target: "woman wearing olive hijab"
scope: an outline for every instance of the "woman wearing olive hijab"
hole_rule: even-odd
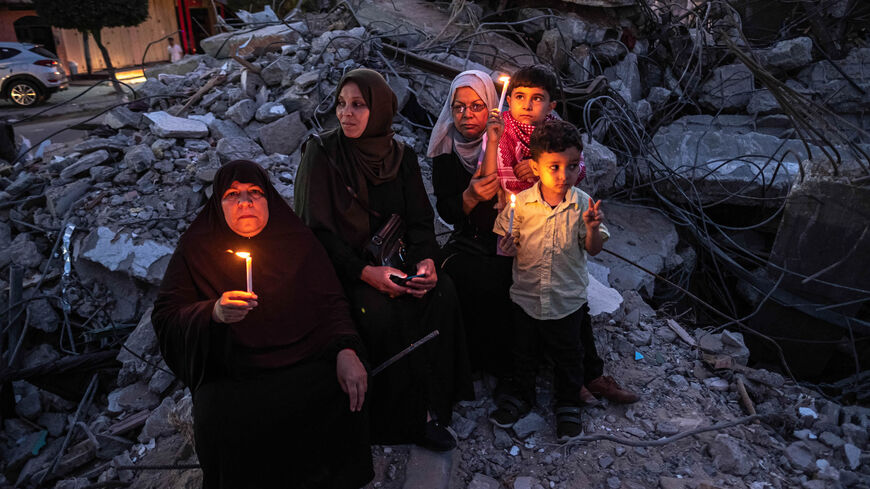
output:
[[[351,303],[351,309],[368,352],[371,365],[378,365],[437,328],[439,335],[371,379],[369,392],[373,442],[385,444],[413,442],[437,450],[450,450],[456,442],[445,427],[450,424],[453,402],[472,397],[460,310],[452,283],[436,269],[433,259],[438,252],[433,226],[434,214],[428,199],[415,152],[393,138],[392,122],[397,110],[396,97],[382,76],[369,69],[357,69],[347,73],[339,83],[336,95],[336,113],[341,127],[320,135],[320,141],[308,140],[295,182],[295,209],[323,244],[332,260]],[[392,214],[400,215],[406,227],[404,238],[407,250],[404,269],[372,265],[365,257],[364,248],[372,236]],[[403,277],[419,275],[402,285],[392,282],[391,276]]]
[[[374,476],[364,406],[367,376],[358,356],[364,349],[354,327],[342,288],[320,243],[294,213],[270,183],[267,172],[251,161],[235,160],[217,171],[210,200],[181,238],[167,268],[151,317],[165,363],[193,392],[195,449],[202,469],[204,488],[254,488],[283,487],[351,489],[365,485]],[[247,251],[252,257],[253,292],[247,292],[244,261],[229,251]]]

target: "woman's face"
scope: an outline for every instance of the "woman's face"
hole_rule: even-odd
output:
[[[269,215],[268,203],[263,189],[259,185],[234,181],[230,187],[224,193],[221,200],[222,207],[225,219],[231,230],[242,237],[252,237],[260,233],[268,223]]]
[[[336,110],[336,114],[345,136],[353,139],[358,138],[362,135],[366,128],[370,113],[370,110],[366,103],[358,86],[355,82],[349,81],[344,84],[339,92]]]
[[[457,131],[467,139],[475,139],[483,134],[486,128],[487,117],[488,113],[486,105],[476,92],[471,87],[461,87],[456,90],[451,107],[454,125]]]

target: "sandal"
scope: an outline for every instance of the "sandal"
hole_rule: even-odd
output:
[[[502,395],[497,402],[497,409],[490,414],[489,419],[493,424],[501,428],[511,428],[517,421],[530,412],[531,408],[529,404],[515,397],[508,395]]]
[[[583,433],[581,422],[581,408],[577,406],[562,406],[555,409],[557,424],[557,438],[560,443],[563,443],[575,440],[581,437]]]
[[[438,422],[433,419],[426,423],[423,434],[417,442],[418,445],[433,451],[440,452],[445,452],[451,450],[456,447],[456,440],[449,430]]]

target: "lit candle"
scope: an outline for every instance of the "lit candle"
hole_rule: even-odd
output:
[[[509,235],[512,235],[515,208],[516,206],[516,194],[511,194],[510,198],[511,202],[510,202],[509,225]]]
[[[503,83],[503,87],[499,102],[497,109],[501,112],[502,107],[505,101],[507,92],[508,92],[508,88],[510,77],[506,76],[499,77],[499,81]]]
[[[235,254],[239,257],[245,259],[246,267],[247,289],[247,293],[252,293],[252,258],[249,252],[236,252]]]

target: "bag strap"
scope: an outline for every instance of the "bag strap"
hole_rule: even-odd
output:
[[[325,156],[329,165],[336,174],[339,180],[351,196],[353,200],[357,202],[364,210],[379,220],[382,216],[382,215],[368,207],[368,205],[360,199],[356,191],[345,181],[343,176],[332,156],[324,144],[319,134],[313,132],[305,143],[306,147],[309,140],[315,140]]]

